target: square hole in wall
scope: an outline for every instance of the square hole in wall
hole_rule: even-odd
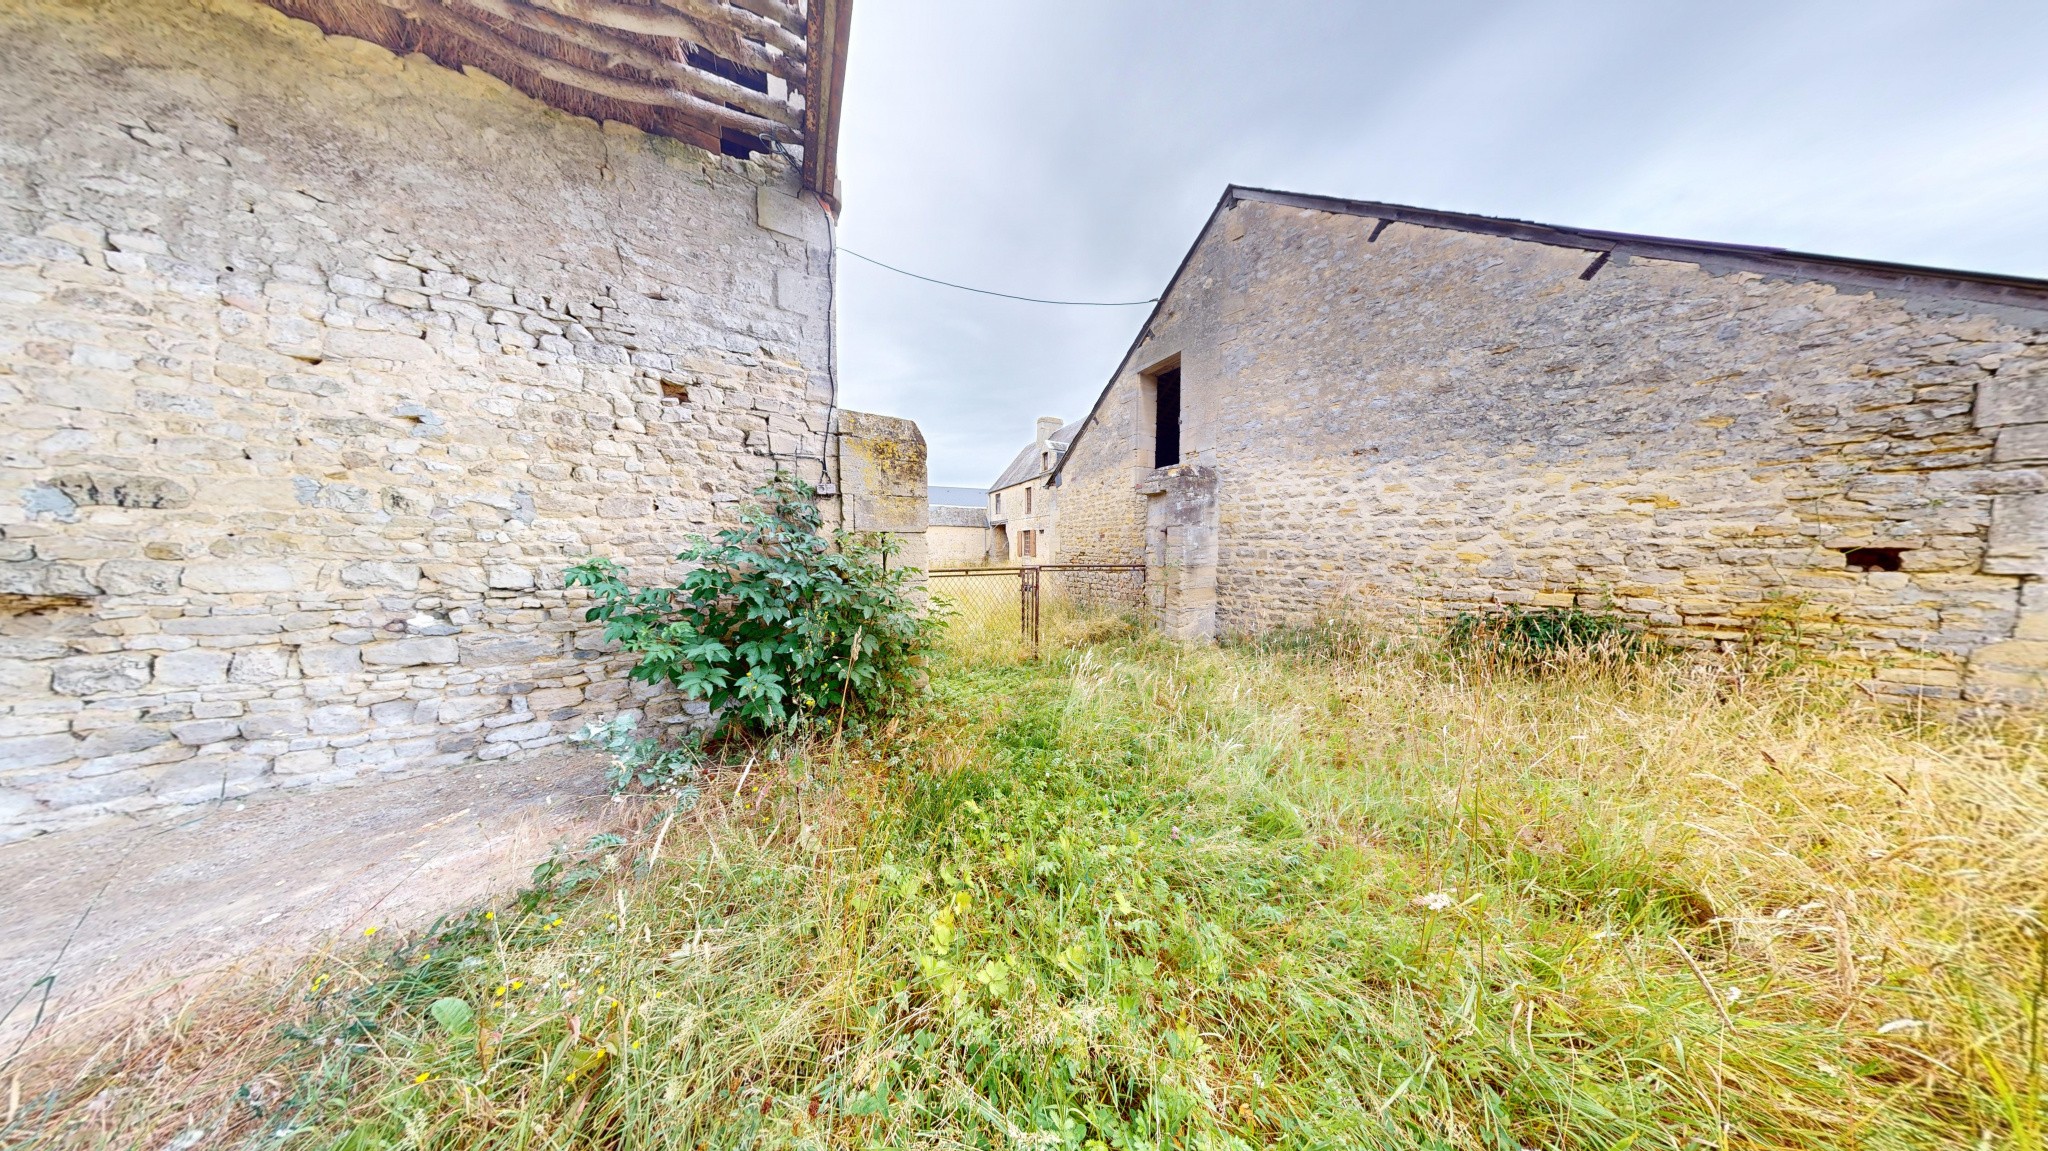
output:
[[[661,399],[663,403],[687,403],[689,399],[688,390],[685,385],[666,380],[660,382]]]
[[[1901,570],[1904,549],[1884,547],[1857,547],[1844,550],[1845,564],[1849,570],[1865,572],[1895,572]]]

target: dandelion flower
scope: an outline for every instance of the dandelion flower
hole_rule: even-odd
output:
[[[379,929],[377,926],[366,927],[364,931],[364,936],[374,936]]]
[[[423,1071],[414,1080],[415,1083],[423,1083],[429,1080],[431,1073]]]

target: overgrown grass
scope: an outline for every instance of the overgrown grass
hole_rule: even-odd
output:
[[[1479,668],[1433,647],[1352,636],[1209,652],[1126,639],[1029,664],[950,658],[917,722],[838,747],[814,746],[715,781],[697,814],[591,856],[572,889],[540,892],[301,981],[293,1031],[259,1045],[275,1069],[262,1116],[223,1089],[208,1127],[291,1147],[1240,1147],[1595,1148],[2042,1147],[2043,904],[2048,858],[2048,755],[2040,726],[1912,727],[1817,682],[1710,674],[1676,662],[1526,676]]]

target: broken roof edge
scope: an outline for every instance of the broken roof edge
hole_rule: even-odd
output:
[[[1636,255],[1698,264],[1708,271],[1743,270],[1901,293],[1944,296],[1992,306],[2015,307],[2038,313],[2048,312],[2048,279],[1817,254],[1779,248],[1557,226],[1516,219],[1229,184],[1196,235],[1130,345],[1077,428],[1068,449],[1049,472],[1048,486],[1057,487],[1075,446],[1095,420],[1105,399],[1142,345],[1219,216],[1243,200],[1496,236],[1611,255]]]
[[[805,79],[804,148],[801,176],[803,186],[817,194],[830,211],[837,215],[840,205],[836,160],[853,0],[811,0],[806,16],[808,63]]]
[[[1495,236],[1614,255],[1636,255],[1852,284],[1856,286],[1929,293],[1993,304],[2048,309],[2048,279],[1810,253],[1789,249],[1560,226],[1516,219],[1232,185],[1225,190],[1224,205],[1253,201]]]

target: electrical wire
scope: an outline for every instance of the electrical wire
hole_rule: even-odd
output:
[[[1066,306],[1115,307],[1148,305],[1159,302],[1157,297],[1142,300],[1113,302],[1056,300],[1021,296],[958,284],[919,274],[884,263],[841,245],[837,250],[873,265],[914,279],[969,292],[1025,302]]]

